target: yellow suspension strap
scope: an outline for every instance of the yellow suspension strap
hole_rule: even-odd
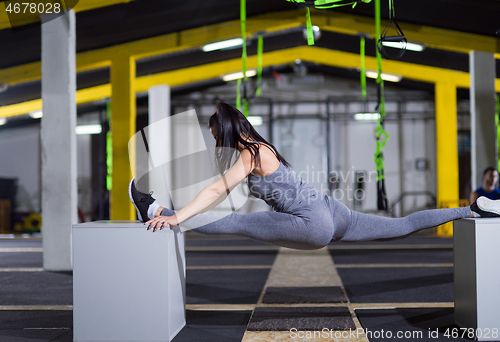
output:
[[[378,103],[377,108],[380,114],[377,124],[376,135],[376,151],[374,157],[377,173],[377,205],[379,210],[388,210],[388,202],[385,187],[384,160],[383,150],[389,138],[389,134],[384,129],[384,120],[386,113],[385,109],[384,86],[384,82],[381,77],[382,71],[381,55],[377,48],[376,53],[378,68],[378,73],[376,82],[378,86]],[[378,38],[380,35],[380,0],[375,0],[375,13],[376,35]]]
[[[307,37],[308,45],[314,45],[314,37],[310,15],[310,8],[322,9],[326,9],[344,6],[352,6],[353,9],[358,3],[368,3],[373,0],[355,0],[357,1],[349,0],[285,0],[294,3],[302,7],[306,7],[306,17]]]

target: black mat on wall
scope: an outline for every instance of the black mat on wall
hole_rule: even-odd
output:
[[[330,286],[325,287],[267,287],[262,303],[267,304],[286,304],[309,303],[346,303],[347,299],[343,291],[340,287]]]
[[[269,273],[270,269],[231,269],[229,270],[187,270],[186,285],[186,298],[187,304],[256,304],[259,298]]]
[[[239,239],[217,238],[212,238],[186,237],[186,247],[203,247],[222,246],[220,247],[227,246],[264,246],[275,247],[278,251],[279,247],[257,241],[250,239]]]
[[[453,263],[453,252],[452,247],[448,249],[400,249],[396,250],[386,249],[388,250],[380,249],[350,250],[341,250],[329,249],[333,259],[336,264],[364,264],[393,263]]]
[[[454,302],[453,287],[453,267],[429,267],[425,268],[417,267],[410,268],[338,268],[337,270],[341,278],[348,297],[352,303],[384,303],[425,302]]]
[[[228,265],[272,265],[277,255],[277,250],[267,250],[261,251],[258,250],[254,251],[212,251],[208,252],[202,251],[186,251],[186,265],[189,266]]]
[[[443,238],[432,236],[419,236],[411,235],[406,237],[385,240],[381,240],[362,242],[353,242],[345,243],[331,242],[330,245],[334,248],[335,244],[343,247],[341,248],[345,248],[349,246],[354,246],[352,247],[367,245],[417,245],[415,244],[422,245],[428,244],[437,245],[453,245],[453,238]]]
[[[371,331],[371,335],[367,336],[370,341],[385,342],[400,340],[398,341],[430,342],[472,340],[465,334],[462,339],[463,331],[455,324],[454,319],[453,308],[406,308],[400,309],[355,310],[363,329]],[[453,333],[453,330],[458,333],[457,337],[444,335]],[[403,338],[397,338],[399,332]],[[382,335],[382,330],[386,333]]]
[[[289,331],[292,329],[297,329],[297,331],[322,331],[323,329],[334,330],[339,330],[356,329],[354,322],[348,308],[344,307],[281,307],[277,308],[273,307],[257,307],[254,311],[251,320],[247,327],[248,331]]]

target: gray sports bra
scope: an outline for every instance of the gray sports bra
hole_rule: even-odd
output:
[[[319,198],[320,194],[318,190],[300,178],[295,171],[284,165],[281,161],[278,169],[272,173],[264,176],[255,175],[250,173],[247,178],[249,190],[252,196],[263,200],[276,211],[281,212],[293,213],[297,209],[301,208],[309,204],[311,199]]]

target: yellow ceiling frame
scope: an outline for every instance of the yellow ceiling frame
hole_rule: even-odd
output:
[[[241,25],[238,20],[231,21],[154,37],[85,52],[77,53],[77,72],[85,71],[103,67],[109,67],[114,56],[130,56],[136,60],[195,48],[211,42],[240,36]],[[410,41],[421,42],[433,48],[465,53],[475,50],[495,53],[496,58],[500,58],[500,38],[491,37],[404,23],[400,23]],[[374,38],[375,28],[372,19],[366,17],[337,13],[333,11],[314,11],[313,22],[323,30],[353,35],[360,33],[370,34]],[[305,26],[305,18],[302,10],[289,11],[265,14],[247,19],[247,37],[260,33],[268,33]],[[0,83],[12,85],[39,80],[41,76],[41,62],[34,62],[8,68],[0,69]],[[124,2],[107,0],[111,3]]]
[[[173,87],[220,77],[220,75],[241,70],[241,59],[237,58],[229,60],[165,72],[145,76],[137,77],[135,83],[135,92],[145,92],[152,86],[163,84],[168,84]],[[360,68],[360,59],[358,54],[326,49],[312,46],[302,46],[286,49],[263,53],[263,67],[292,63],[297,59],[309,62],[341,68]],[[444,80],[458,88],[469,88],[469,72],[457,71],[434,67],[383,59],[383,71],[402,75],[405,78],[428,83],[437,83]],[[76,100],[77,104],[96,101],[111,97],[111,84],[106,84],[78,90],[76,94]],[[0,107],[0,117],[10,117],[27,114],[32,111],[40,110],[42,106],[41,99],[37,99],[16,104]],[[377,69],[376,57],[366,56],[366,68],[371,69]],[[257,56],[248,56],[248,67],[253,68],[257,66]],[[500,92],[500,79],[496,79],[495,87],[497,92]]]

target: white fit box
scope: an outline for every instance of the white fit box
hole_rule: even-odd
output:
[[[99,221],[73,225],[73,322],[74,341],[171,341],[185,325],[185,253],[184,234],[176,227],[155,232],[147,231],[145,225],[138,221]]]
[[[454,308],[455,322],[459,327],[471,329],[477,333],[477,340],[481,341],[490,340],[500,340],[500,316],[498,312],[500,305],[500,218],[473,218],[469,219],[462,219],[454,222],[453,240],[454,244],[454,295],[455,299]]]

